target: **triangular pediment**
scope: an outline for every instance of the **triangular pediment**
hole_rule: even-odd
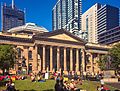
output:
[[[61,40],[71,41],[75,42],[79,42],[79,41],[75,39],[70,36],[66,35],[68,34],[62,33],[64,34],[60,34],[48,37],[49,38]]]
[[[42,38],[49,39],[53,39],[62,41],[66,41],[77,42],[84,44],[85,44],[85,41],[82,39],[74,35],[68,31],[64,30],[58,30],[50,32],[49,32],[36,35],[34,36],[37,38]]]

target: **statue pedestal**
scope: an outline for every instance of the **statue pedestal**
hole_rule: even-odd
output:
[[[107,70],[105,71],[104,72],[104,76],[102,80],[105,82],[108,82],[113,83],[111,82],[115,83],[113,82],[118,82],[118,79],[115,75],[115,71],[113,70]]]
[[[113,83],[117,83],[118,82],[118,78],[103,78],[102,80],[105,82]]]

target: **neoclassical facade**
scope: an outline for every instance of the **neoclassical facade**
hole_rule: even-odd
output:
[[[0,44],[9,44],[14,45],[18,52],[18,57],[16,63],[15,69],[18,70],[22,68],[25,68],[27,73],[32,72],[45,71],[49,71],[51,72],[56,71],[60,71],[64,73],[66,73],[69,71],[74,71],[78,73],[86,71],[90,73],[95,73],[99,71],[100,70],[96,61],[99,60],[100,56],[103,55],[107,54],[108,51],[110,47],[103,45],[88,43],[78,37],[75,36],[69,32],[64,30],[57,30],[59,31],[45,32],[40,33],[38,32],[33,34],[21,33],[9,32],[11,33],[0,33]]]

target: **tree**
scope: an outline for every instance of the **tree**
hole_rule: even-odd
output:
[[[117,71],[120,65],[120,43],[119,43],[115,45],[109,50],[109,54],[111,58],[111,63],[113,68]]]
[[[101,70],[106,70],[108,67],[107,68],[108,64],[107,66],[108,59],[107,61],[108,57],[108,55],[103,55],[98,59],[100,60],[97,60],[98,65]]]
[[[8,68],[13,68],[15,62],[16,56],[16,51],[13,46],[9,45],[0,45],[0,69],[2,69],[4,73],[5,69],[8,70],[10,69]]]

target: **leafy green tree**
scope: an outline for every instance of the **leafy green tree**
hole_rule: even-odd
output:
[[[106,59],[108,59],[108,55],[103,55],[101,56],[100,56],[99,60],[97,60],[98,65],[101,70],[106,70],[107,68],[107,64],[108,60]]]
[[[13,47],[14,46],[8,45],[0,45],[0,69],[2,69],[4,73],[5,68],[7,70],[9,70],[10,67],[11,69],[14,65],[16,57],[17,52],[16,51]]]
[[[115,70],[119,70],[118,69],[120,65],[120,43],[119,43],[115,45],[109,50],[109,54],[111,58],[111,62],[112,66]]]

